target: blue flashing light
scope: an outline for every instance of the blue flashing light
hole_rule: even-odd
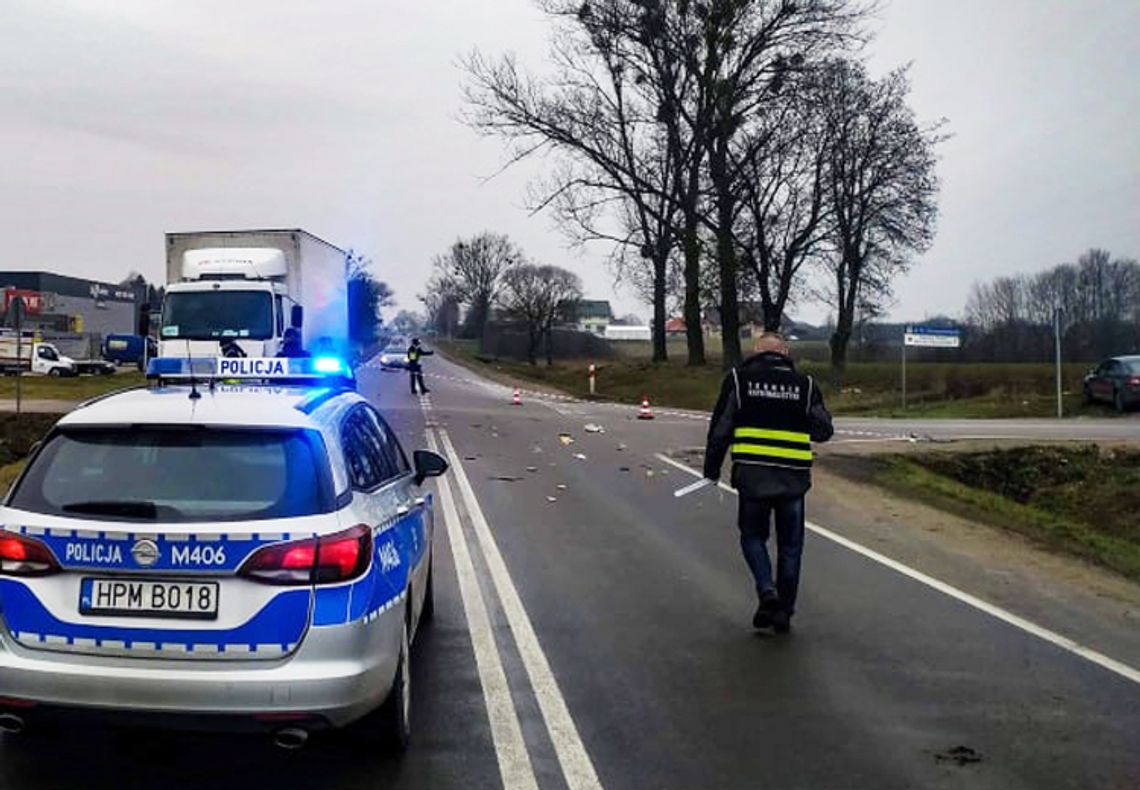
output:
[[[345,374],[347,369],[343,361],[337,357],[325,356],[315,358],[313,363],[314,369],[317,373],[328,375]]]

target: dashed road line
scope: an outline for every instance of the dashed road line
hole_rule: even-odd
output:
[[[810,531],[922,584],[1071,653],[1140,685],[1140,670],[1106,655],[935,578],[816,524],[809,522],[805,525]],[[658,452],[658,459],[698,478],[703,476],[700,471]],[[723,482],[719,482],[717,487],[736,495],[736,490]]]

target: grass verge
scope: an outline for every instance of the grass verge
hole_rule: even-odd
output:
[[[0,494],[5,494],[22,471],[26,463],[26,459],[0,466]]]
[[[1055,415],[1052,367],[1033,364],[984,364],[918,363],[910,365],[908,409],[901,408],[899,366],[881,363],[853,363],[849,367],[844,388],[837,392],[829,385],[827,364],[805,360],[799,367],[819,380],[830,410],[837,415],[877,417],[985,418],[1046,417]],[[655,365],[646,358],[620,358],[597,362],[597,398],[634,404],[646,393],[654,405],[709,411],[713,408],[724,373],[715,361],[703,367],[687,367],[681,359]],[[491,378],[524,380],[550,387],[577,397],[588,398],[588,360],[557,361],[551,367],[478,355],[472,343],[463,341],[440,342],[438,346],[450,359]],[[1107,407],[1083,405],[1079,395],[1068,394],[1064,400],[1067,415],[1110,416],[1114,413]],[[1078,364],[1065,368],[1066,387],[1077,393],[1085,366]]]
[[[897,494],[922,501],[970,520],[1017,532],[1053,550],[1073,554],[1115,571],[1135,581],[1140,581],[1140,451],[1102,451],[1094,446],[1069,447],[1037,446],[977,453],[935,453],[871,457],[873,482]]]
[[[21,382],[22,398],[32,400],[82,401],[115,390],[140,385],[146,382],[145,375],[133,369],[128,370],[124,369],[112,375],[102,376],[83,376],[71,378],[60,378],[44,376],[23,376]],[[0,377],[0,399],[16,399],[16,377]]]

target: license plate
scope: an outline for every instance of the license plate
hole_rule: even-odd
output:
[[[172,618],[210,620],[217,619],[219,600],[219,584],[215,582],[187,582],[84,578],[81,582],[79,611],[83,615]]]

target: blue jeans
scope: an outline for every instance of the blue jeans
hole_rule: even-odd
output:
[[[794,612],[799,580],[805,532],[804,497],[765,499],[749,499],[742,496],[739,501],[739,516],[740,542],[745,559],[755,579],[757,591],[760,595],[773,591],[779,593],[780,607],[790,615]],[[767,547],[773,515],[775,519],[777,554],[777,562],[775,580]]]

